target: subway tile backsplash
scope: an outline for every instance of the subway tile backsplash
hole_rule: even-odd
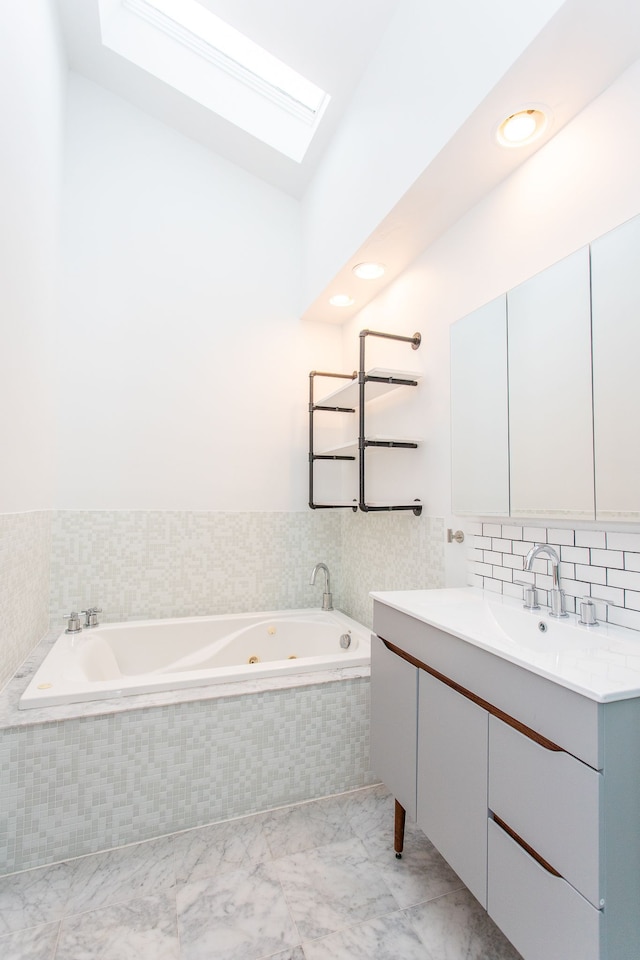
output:
[[[545,557],[536,558],[531,572],[524,572],[525,555],[537,543],[545,543],[554,547],[560,558],[561,587],[565,590],[567,611],[576,612],[580,598],[590,596],[596,603],[598,619],[634,629],[640,630],[640,534],[620,532],[592,531],[550,527],[534,527],[476,521],[467,525],[469,547],[468,552],[469,584],[496,593],[521,598],[523,587],[515,581],[533,582],[538,589],[540,604],[549,605],[548,592],[552,585],[550,561]]]

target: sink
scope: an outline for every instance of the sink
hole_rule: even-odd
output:
[[[559,653],[577,648],[586,650],[596,648],[603,643],[603,631],[599,630],[599,626],[581,626],[575,618],[559,619],[551,617],[546,608],[533,611],[520,606],[516,607],[498,602],[485,601],[489,614],[496,626],[510,642],[519,646],[525,646],[540,652]]]

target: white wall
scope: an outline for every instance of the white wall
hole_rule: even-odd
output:
[[[56,278],[62,134],[66,74],[52,0],[32,0],[28,3],[3,3],[0,8],[0,128],[3,132],[0,153],[0,341],[0,448],[3,457],[0,472],[0,512],[15,512],[51,507],[52,459],[52,422],[49,372],[52,325],[56,315]]]
[[[562,0],[543,0],[527,5],[509,0],[490,0],[474,5],[465,0],[450,0],[446,3],[421,0],[403,0],[364,76],[350,106],[304,198],[304,274],[303,307],[307,307],[373,231],[562,4]]]
[[[411,480],[417,496],[423,497],[428,515],[450,518],[449,324],[551,264],[640,211],[640,126],[636,112],[640,94],[640,62],[637,63],[543,148],[429,248],[395,283],[356,317],[343,331],[348,366],[356,358],[357,332],[366,327],[407,334],[420,330],[424,340],[417,353],[390,351],[382,341],[371,354],[371,360],[380,363],[386,354],[390,365],[413,367],[417,363],[426,377],[415,399],[408,400],[402,428],[420,429],[427,443],[416,455]],[[462,567],[457,561],[465,552],[454,545],[446,548],[459,577]]]
[[[297,510],[306,506],[307,391],[309,369],[334,367],[341,348],[339,331],[327,326],[302,325],[296,313],[300,268],[298,203],[86,80],[72,74],[69,93],[69,118],[65,168],[63,247],[63,307],[57,346],[61,460],[56,505],[66,509]]]

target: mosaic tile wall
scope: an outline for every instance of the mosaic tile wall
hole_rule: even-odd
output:
[[[317,798],[363,786],[376,780],[369,772],[369,678],[361,678],[216,700],[194,702],[2,730],[0,734],[0,769],[12,771],[4,780],[0,805],[0,874],[6,873],[306,799]]]
[[[49,574],[51,541],[51,514],[45,511],[17,514],[0,514],[0,688],[8,681],[22,662],[48,629]]]
[[[373,602],[368,595],[371,590],[438,588],[445,586],[444,549],[444,520],[423,515],[416,517],[410,512],[369,513],[343,511],[342,516],[342,595],[345,613],[371,628],[372,622]]]
[[[525,556],[537,542],[552,545],[560,558],[561,586],[566,596],[566,609],[574,613],[579,608],[579,598],[591,597],[595,600],[598,619],[640,631],[640,533],[533,526],[508,523],[474,521],[467,523],[465,528],[469,535],[469,583],[490,591],[520,598],[523,588],[514,581],[520,580],[535,584],[539,592],[539,603],[548,605],[548,590],[552,587],[551,562],[545,557],[536,558],[531,572],[524,572]]]
[[[103,607],[103,621],[245,612],[319,606],[323,597],[319,579],[315,587],[309,586],[309,578],[315,562],[324,561],[330,568],[335,607],[341,606],[341,581],[340,519],[336,511],[253,513],[147,511],[60,511],[54,514],[51,582],[51,625],[58,625],[63,614],[92,605]]]

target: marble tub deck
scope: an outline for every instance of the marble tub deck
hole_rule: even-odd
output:
[[[380,785],[217,824],[0,878],[0,956],[5,960],[282,960],[522,960],[418,828],[408,822],[403,860],[396,860],[393,851],[393,797]]]

